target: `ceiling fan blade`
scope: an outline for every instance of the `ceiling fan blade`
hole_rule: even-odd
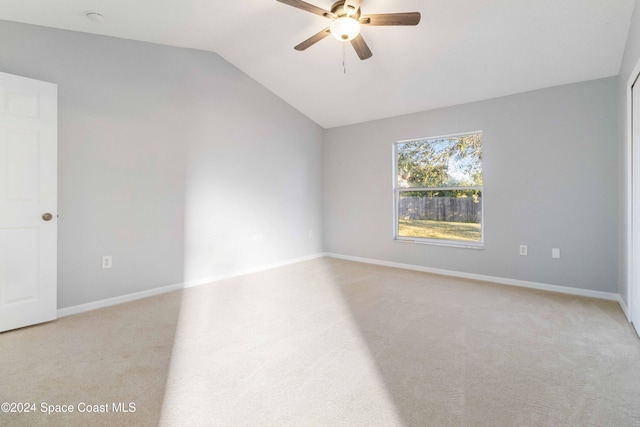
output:
[[[327,28],[323,30],[312,36],[301,43],[294,47],[295,50],[301,51],[305,50],[319,41],[326,37],[330,34],[330,30],[331,29]]]
[[[288,5],[322,16],[330,19],[334,16],[331,12],[305,2],[301,0],[276,0],[282,3]]]
[[[359,8],[360,8],[361,0],[345,0],[343,7],[345,12],[348,16],[355,15]]]
[[[420,21],[421,16],[419,12],[410,12],[406,13],[375,14],[362,16],[359,21],[362,25],[383,26],[406,25],[417,25]]]
[[[361,34],[358,34],[355,38],[350,41],[360,59],[365,60],[371,57],[372,53],[368,46],[364,40]]]

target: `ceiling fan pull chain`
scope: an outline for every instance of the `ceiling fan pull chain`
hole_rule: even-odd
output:
[[[342,59],[343,73],[346,74],[346,42],[342,42],[342,48],[343,58]]]

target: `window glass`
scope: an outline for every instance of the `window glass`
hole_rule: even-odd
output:
[[[482,218],[482,134],[478,132],[468,134],[454,135],[395,143],[395,186],[394,190],[395,212],[395,239],[425,242],[481,245],[483,241]]]

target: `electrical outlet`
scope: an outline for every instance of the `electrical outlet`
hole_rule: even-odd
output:
[[[527,245],[520,245],[519,249],[519,253],[521,256],[525,256],[528,255],[528,249]]]
[[[552,258],[557,259],[561,258],[560,257],[560,248],[552,248]]]
[[[108,269],[112,268],[112,257],[111,255],[107,255],[102,257],[102,269]]]

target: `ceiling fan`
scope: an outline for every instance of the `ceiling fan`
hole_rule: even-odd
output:
[[[331,25],[294,47],[295,50],[303,51],[331,34],[337,39],[343,41],[350,41],[360,59],[364,60],[373,56],[371,51],[360,33],[360,25],[383,26],[410,25],[417,25],[421,17],[420,12],[361,15],[360,5],[362,0],[339,0],[333,4],[330,11],[326,10],[300,0],[276,0],[282,3],[319,15],[332,20]]]

